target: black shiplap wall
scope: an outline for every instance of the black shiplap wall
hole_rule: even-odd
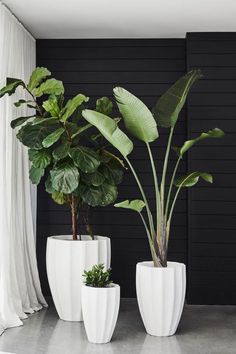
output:
[[[185,39],[154,39],[130,40],[37,40],[37,65],[48,67],[56,78],[63,80],[68,98],[80,92],[90,96],[92,106],[97,98],[105,95],[111,96],[113,87],[117,85],[123,86],[138,96],[151,108],[162,93],[186,71],[185,53]],[[127,297],[135,296],[135,266],[138,261],[150,259],[148,244],[143,227],[138,217],[135,213],[115,209],[111,207],[97,209],[93,211],[93,225],[96,233],[110,236],[112,240],[112,257],[113,279],[121,285],[122,296]],[[45,295],[49,293],[46,277],[45,264],[45,254],[46,240],[49,235],[70,233],[70,219],[68,211],[52,202],[44,191],[42,186],[38,187],[38,217],[37,228],[38,240],[37,246],[39,269]],[[184,191],[178,203],[172,230],[169,254],[169,259],[186,262],[187,247],[186,232],[186,194]],[[132,159],[137,170],[140,174],[146,188],[148,196],[153,200],[152,179],[150,167],[147,158],[145,147],[139,142],[135,142],[135,149],[132,155]],[[119,191],[119,200],[137,198],[139,192],[131,175],[127,172]],[[186,127],[185,112],[183,112],[176,132],[175,145],[181,144],[186,138]],[[163,152],[168,131],[163,130],[161,139],[154,146],[154,154],[157,158],[160,167],[160,156]],[[181,172],[185,172],[185,161],[183,163]],[[172,161],[169,166],[174,166]]]
[[[189,287],[188,300],[192,303],[215,304],[236,304],[236,33],[193,33],[187,35],[187,69],[201,68],[205,77],[194,87],[188,102],[188,132],[190,136],[196,135],[213,127],[220,127],[228,134],[221,140],[204,141],[197,147],[192,149],[189,158],[189,169],[194,170],[200,170],[212,172],[214,176],[214,185],[208,185],[204,183],[190,190],[189,195],[188,217],[189,223],[189,248],[188,252],[189,280]]]

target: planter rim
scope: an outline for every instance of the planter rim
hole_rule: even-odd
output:
[[[105,240],[110,239],[109,237],[97,235],[94,235],[95,239],[94,240],[88,235],[81,235],[82,239],[83,240],[74,240],[72,239],[72,235],[53,235],[46,238],[55,241],[59,241],[63,242],[74,241],[72,242],[78,241],[78,243],[89,242],[98,242],[100,240]]]
[[[180,262],[176,262],[168,261],[167,263],[167,267],[154,267],[153,265],[153,261],[141,261],[143,262],[139,262],[135,265],[138,267],[142,267],[147,269],[151,269],[153,271],[168,271],[172,269],[181,268],[185,268],[185,264]]]
[[[108,287],[96,287],[88,286],[85,284],[82,285],[83,288],[87,288],[93,291],[94,290],[100,290],[98,291],[105,290],[109,290],[109,291],[113,289],[120,288],[119,284],[112,283],[112,286]]]

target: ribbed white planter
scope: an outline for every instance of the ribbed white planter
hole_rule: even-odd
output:
[[[117,320],[119,310],[120,300],[120,287],[116,283],[111,286],[106,288],[99,288],[91,287],[84,285],[82,287],[82,306],[84,322],[85,328],[89,342],[94,343],[107,343],[111,340]]]
[[[184,264],[175,262],[168,262],[168,266],[165,268],[157,268],[153,267],[153,262],[139,262],[136,267],[136,289],[139,308],[145,328],[148,334],[156,336],[168,336],[172,335],[176,332],[181,316],[185,299],[186,283],[186,270]]]
[[[83,235],[81,241],[75,241],[71,240],[71,236],[64,235],[62,236],[52,236],[47,239],[47,247],[46,258],[47,274],[50,288],[55,306],[59,316],[62,320],[71,321],[82,321],[81,294],[81,289],[84,279],[83,275],[84,271],[91,269],[93,265],[103,263],[106,269],[110,267],[111,250],[110,247],[110,238],[99,236],[95,236],[95,240],[91,240],[90,236]]]

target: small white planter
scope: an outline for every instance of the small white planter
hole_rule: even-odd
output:
[[[172,335],[176,332],[181,316],[185,299],[186,283],[186,270],[184,264],[175,262],[168,262],[167,268],[156,268],[153,266],[153,262],[139,262],[136,267],[136,289],[139,308],[145,328],[148,334],[156,336],[168,336]]]
[[[118,284],[113,284],[109,287],[105,288],[99,288],[91,287],[84,285],[82,287],[82,308],[85,328],[89,342],[94,343],[107,343],[111,340],[117,320],[119,310],[120,300],[120,288]]]
[[[65,235],[61,236],[52,236],[47,239],[47,247],[46,258],[47,274],[50,288],[55,306],[59,316],[62,320],[71,321],[82,321],[81,294],[81,289],[84,279],[83,274],[85,270],[89,270],[95,264],[103,263],[106,269],[110,267],[111,250],[110,247],[110,238],[99,236],[95,236],[95,240],[93,240],[87,235],[82,236],[82,240],[75,241],[71,240],[71,236]]]

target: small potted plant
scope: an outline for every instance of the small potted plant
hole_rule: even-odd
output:
[[[117,320],[120,302],[120,289],[119,285],[113,283],[110,279],[111,269],[104,270],[104,264],[93,265],[92,270],[84,271],[85,283],[82,287],[82,309],[85,328],[89,342],[94,343],[107,343],[111,340]]]
[[[72,321],[82,321],[81,294],[82,276],[84,269],[89,269],[94,264],[102,262],[108,269],[110,265],[110,238],[94,235],[88,216],[89,207],[106,206],[114,202],[117,197],[117,185],[121,182],[123,173],[122,161],[109,151],[109,146],[105,143],[101,134],[94,134],[92,125],[84,122],[81,115],[81,110],[87,106],[89,98],[80,93],[74,97],[64,102],[64,87],[62,82],[51,77],[50,70],[39,66],[32,72],[29,82],[25,83],[21,79],[7,78],[7,85],[0,90],[0,98],[6,94],[13,95],[18,88],[24,90],[28,97],[15,102],[15,106],[19,111],[19,117],[11,122],[11,127],[17,129],[17,137],[21,143],[27,147],[31,164],[29,176],[33,184],[44,183],[46,192],[50,194],[52,200],[58,204],[67,206],[71,212],[71,219],[72,231],[71,235],[57,235],[48,237],[46,258],[48,279],[53,299],[58,313],[61,319]],[[109,115],[112,110],[112,102],[105,96],[96,101],[96,111]],[[21,105],[26,105],[33,110],[30,116],[21,116]],[[85,222],[87,235],[81,235],[80,223]],[[82,210],[86,209],[85,221],[82,216]]]
[[[219,138],[224,135],[223,130],[216,128],[202,133],[198,136],[184,142],[181,147],[172,146],[173,133],[177,123],[179,114],[183,107],[189,91],[192,86],[201,76],[200,70],[193,70],[182,77],[160,97],[152,112],[148,108],[142,101],[123,88],[119,87],[114,88],[114,95],[120,112],[124,120],[124,124],[129,134],[140,140],[146,145],[153,176],[153,194],[155,198],[155,209],[152,210],[144,188],[140,179],[129,157],[134,147],[133,142],[117,125],[111,118],[95,111],[86,110],[82,112],[84,118],[96,127],[111,144],[120,152],[130,169],[138,185],[142,199],[126,200],[114,205],[118,207],[133,210],[139,214],[144,225],[149,243],[152,261],[138,262],[136,269],[136,289],[139,308],[147,333],[158,336],[169,336],[175,333],[181,316],[185,298],[186,280],[185,264],[167,261],[168,247],[172,217],[178,196],[182,189],[192,187],[201,179],[206,182],[213,183],[213,176],[207,172],[191,171],[183,176],[177,176],[178,168],[186,152],[193,146],[205,139]],[[170,129],[161,173],[158,175],[151,147],[151,143],[159,138],[159,127]],[[175,167],[171,172],[171,177],[167,180],[168,163],[171,147],[177,155]],[[154,155],[160,157],[157,149]],[[159,160],[158,168],[161,162]]]

